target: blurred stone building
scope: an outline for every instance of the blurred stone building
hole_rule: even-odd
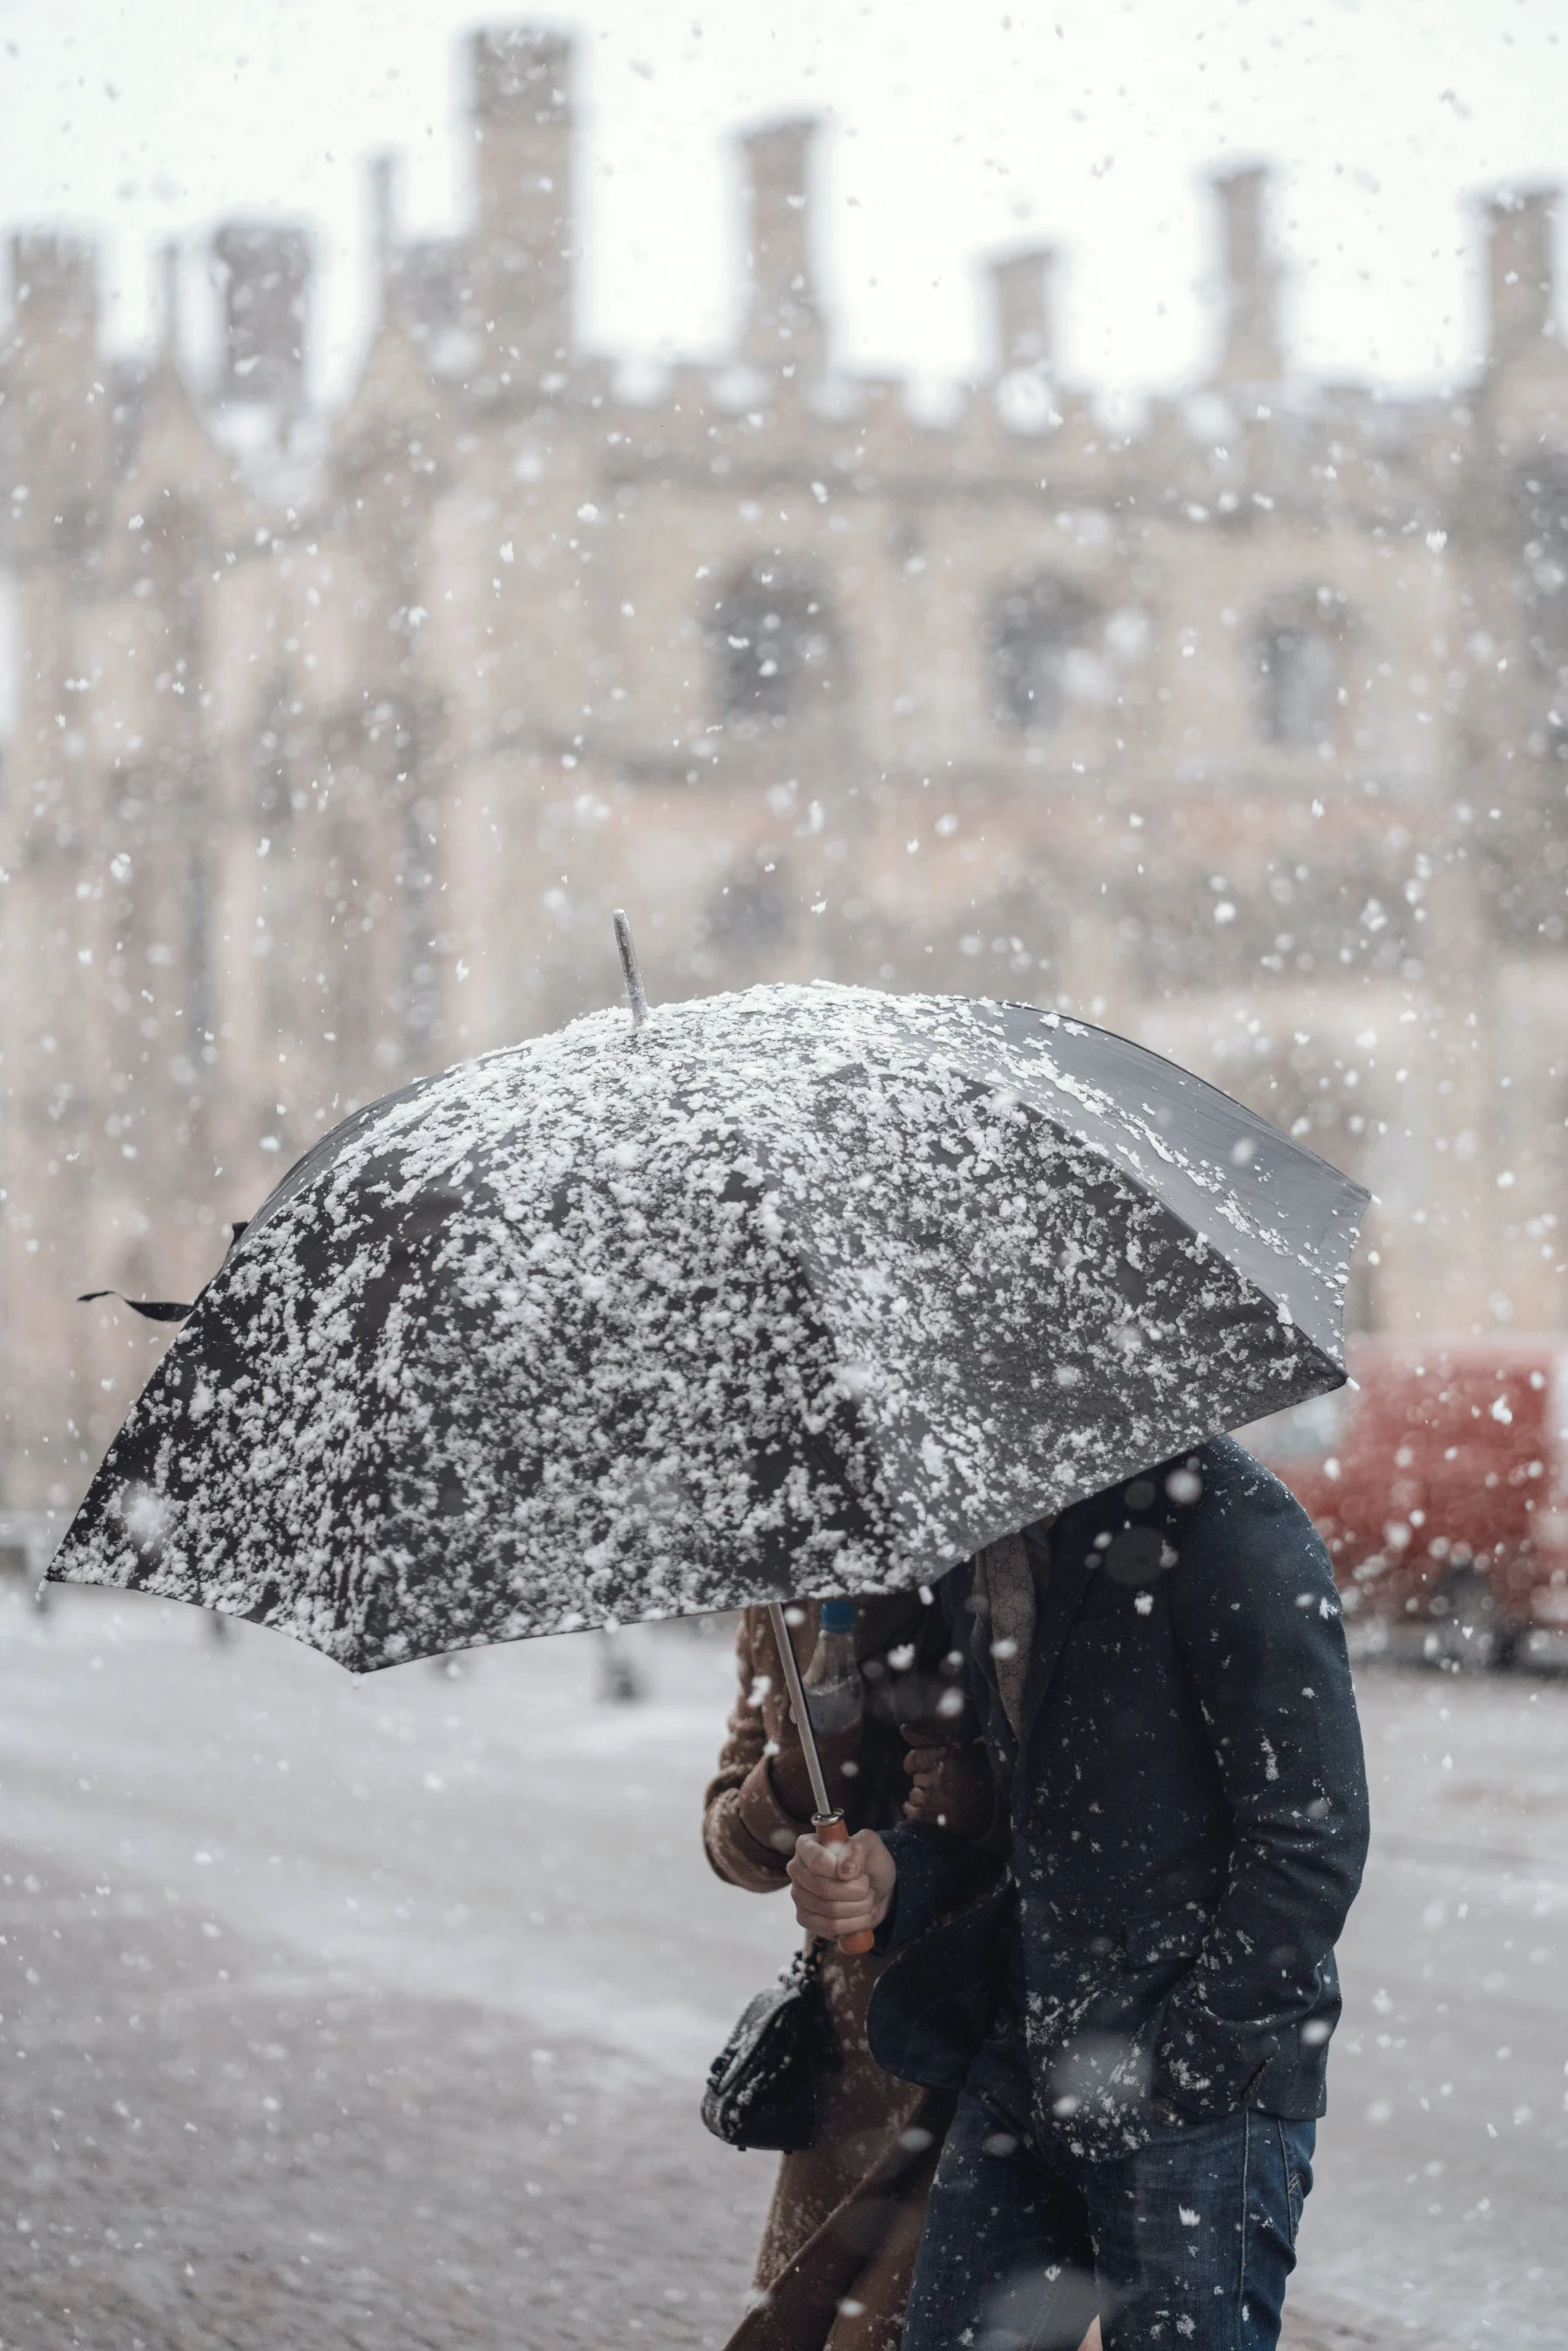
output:
[[[460,238],[412,244],[399,234],[392,168],[375,169],[380,321],[347,408],[322,419],[307,402],[311,245],[305,231],[233,222],[212,240],[225,340],[214,381],[182,375],[172,269],[162,353],[129,365],[102,348],[93,248],[45,232],[16,236],[0,401],[0,483],[17,680],[0,802],[0,929],[5,1446],[0,1500],[67,1502],[162,1340],[126,1314],[71,1302],[87,1287],[187,1297],[216,1262],[225,1235],[311,1137],[358,1102],[432,1067],[549,1026],[619,993],[608,909],[631,908],[655,998],[789,976],[1007,994],[1076,1008],[1198,1065],[1364,1176],[1379,1198],[1354,1288],[1356,1320],[1388,1329],[1562,1324],[1568,1097],[1568,361],[1552,329],[1552,192],[1513,193],[1487,204],[1490,350],[1461,397],[1427,402],[1301,381],[1281,346],[1264,176],[1241,171],[1216,182],[1225,303],[1208,381],[1121,434],[1058,365],[1046,252],[995,265],[993,366],[941,427],[915,421],[896,382],[851,377],[836,360],[814,279],[810,124],[784,121],[747,137],[748,277],[733,355],[634,398],[574,331],[572,54],[558,37],[501,29],[471,47],[475,218]]]

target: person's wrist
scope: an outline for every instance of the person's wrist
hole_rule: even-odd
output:
[[[878,1956],[886,1955],[896,1930],[897,1878],[888,1891],[873,1931],[874,1939],[873,1948]]]
[[[792,1772],[787,1765],[781,1770],[776,1758],[768,1763],[768,1780],[773,1801],[782,1817],[800,1833],[809,1832],[814,1818],[814,1802],[808,1780],[803,1771]]]
[[[803,1823],[815,1818],[815,1800],[804,1753],[795,1740],[779,1743],[765,1758],[770,1784],[783,1812]],[[860,1744],[858,1728],[817,1742],[819,1761],[831,1799],[841,1809],[846,1797],[849,1776],[845,1771]]]

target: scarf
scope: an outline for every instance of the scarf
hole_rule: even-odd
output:
[[[981,1550],[975,1557],[973,1593],[977,1614],[986,1629],[1004,1712],[1017,1740],[1021,1738],[1022,1700],[1032,1656],[1036,1610],[1036,1589],[1030,1560],[1022,1535],[1016,1533]]]

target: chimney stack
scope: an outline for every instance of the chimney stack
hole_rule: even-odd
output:
[[[570,41],[562,36],[522,28],[496,27],[475,34],[473,120],[476,152],[477,220],[471,245],[470,279],[475,319],[498,374],[530,383],[569,366],[572,352]]]
[[[396,273],[398,256],[397,218],[400,170],[400,160],[395,153],[384,151],[370,158],[367,173],[370,220],[377,285],[383,310]]]
[[[12,320],[0,346],[5,361],[5,396],[0,406],[0,499],[7,550],[16,560],[78,554],[100,527],[100,504],[110,470],[111,408],[99,376],[98,254],[92,244],[49,232],[21,232],[11,238]]]
[[[12,286],[17,338],[28,338],[45,329],[53,335],[96,354],[98,308],[97,250],[91,243],[56,233],[22,231],[12,237]]]
[[[1250,167],[1217,174],[1211,183],[1219,204],[1226,310],[1223,352],[1216,381],[1221,387],[1237,388],[1278,382],[1283,368],[1277,310],[1279,270],[1271,252],[1262,213],[1270,174],[1263,168]]]
[[[799,382],[821,376],[826,357],[825,327],[814,291],[811,265],[809,185],[810,148],[818,125],[807,118],[783,121],[749,134],[742,141],[747,178],[747,251],[749,295],[740,355],[747,362],[771,371],[789,371]]]
[[[998,373],[1031,369],[1049,374],[1055,358],[1051,306],[1051,283],[1058,258],[1052,249],[1041,248],[997,260],[990,266],[998,342]]]
[[[181,297],[182,254],[178,241],[171,240],[162,244],[159,253],[159,283],[161,301],[160,340],[161,355],[173,365],[178,365],[183,324]]]
[[[213,249],[224,298],[225,340],[219,396],[227,401],[260,402],[294,415],[303,407],[307,313],[313,257],[309,234],[299,228],[241,221],[223,224],[213,236]]]
[[[1542,339],[1552,336],[1554,292],[1553,235],[1559,191],[1554,185],[1496,194],[1486,205],[1489,314],[1488,357],[1494,369],[1539,356]]]

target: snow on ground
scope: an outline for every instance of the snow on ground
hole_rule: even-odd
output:
[[[700,1801],[734,1686],[728,1639],[685,1633],[621,1635],[651,1685],[643,1704],[595,1702],[600,1655],[593,1635],[560,1636],[354,1680],[336,1666],[277,1635],[236,1625],[218,1642],[206,1615],[172,1604],[84,1590],[54,1594],[42,1620],[15,1604],[0,1635],[0,1771],[5,1834],[89,1868],[110,1884],[125,1873],[167,1885],[241,1928],[285,1937],[330,1967],[413,1993],[465,1999],[528,2017],[542,2033],[588,2034],[685,2078],[705,2070],[743,2000],[783,1961],[794,1938],[783,1900],[746,1899],[712,1877],[699,1844]]]
[[[16,1594],[0,1595],[0,1843],[82,1894],[57,1905],[61,1982],[102,1970],[91,1914],[188,1924],[192,1967],[211,1966],[210,2007],[247,1962],[246,2001],[329,1986],[340,2022],[357,2014],[417,2045],[422,2019],[466,2018],[507,2051],[606,2052],[599,2090],[653,2118],[677,2163],[664,2189],[677,2229],[681,2198],[736,2191],[741,2231],[754,2228],[768,2161],[711,2151],[735,2170],[712,2170],[694,2108],[702,2073],[737,2010],[792,1944],[783,1902],[742,1896],[710,1877],[696,1837],[699,1804],[731,1691],[727,1638],[680,1626],[622,1636],[649,1694],[624,1706],[597,1697],[601,1656],[589,1636],[538,1642],[355,1682],[318,1656],[246,1627],[220,1641],[189,1611],[102,1593],[63,1593],[40,1617]],[[1295,2305],[1301,2347],[1407,2339],[1430,2351],[1558,2351],[1568,2161],[1568,1685],[1528,1677],[1472,1681],[1385,1666],[1360,1677],[1375,1808],[1374,1862],[1341,1954],[1348,1993]],[[547,2346],[577,2339],[563,2321],[495,2340]],[[664,2340],[722,2340],[715,2319],[685,2336],[666,2311]],[[105,1999],[96,2043],[111,2063],[117,2029]],[[329,2230],[336,2181],[329,2169],[315,2189]],[[728,2249],[727,2291],[743,2276],[746,2248]],[[505,2116],[493,2119],[493,2163],[505,2166]],[[375,2189],[397,2227],[396,2181]]]
[[[1303,2277],[1422,2346],[1508,2344],[1512,2351],[1560,2351],[1568,2262],[1563,2233],[1568,2179],[1568,1683],[1525,1675],[1456,1678],[1419,1669],[1363,1668],[1359,1687],[1373,1798],[1374,1840],[1367,1877],[1340,1952],[1347,2010],[1330,2068],[1331,2114],[1320,2137],[1321,2172],[1303,2234]]]

